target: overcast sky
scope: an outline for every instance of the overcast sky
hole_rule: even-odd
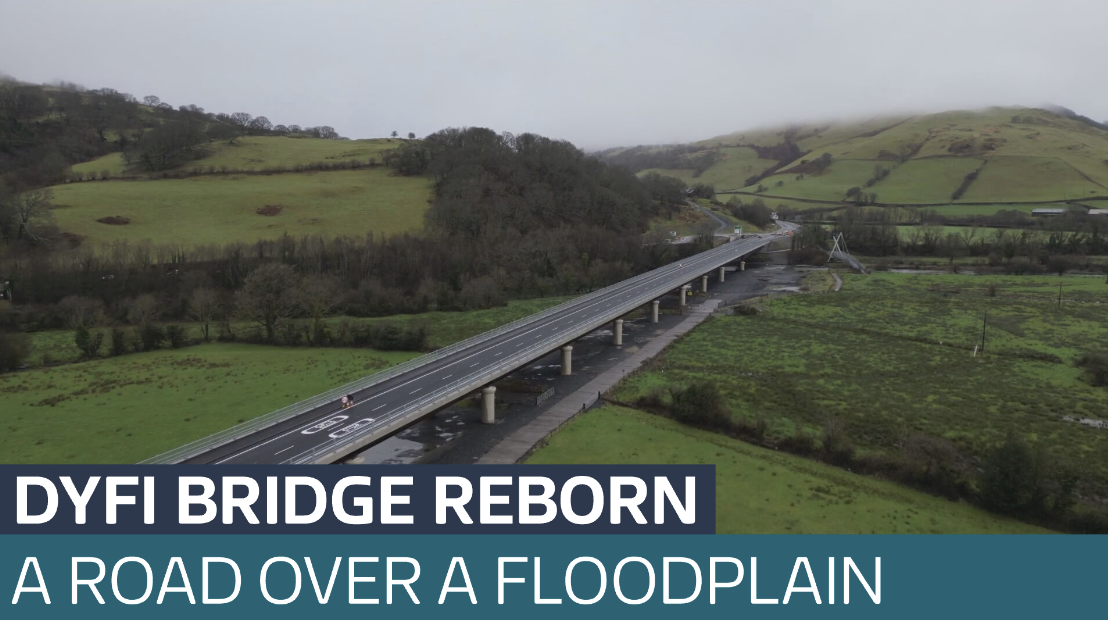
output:
[[[108,86],[140,97],[153,94],[174,105],[194,103],[209,111],[261,113],[275,123],[334,126],[344,137],[380,137],[394,130],[422,135],[447,126],[487,126],[499,131],[532,132],[570,140],[585,148],[694,140],[742,129],[788,122],[898,111],[1057,103],[1099,120],[1108,120],[1107,40],[1108,4],[1105,0],[900,0],[464,1],[228,1],[0,0],[0,71],[31,82],[72,81],[91,88]]]

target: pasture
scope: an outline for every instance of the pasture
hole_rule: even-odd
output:
[[[789,454],[755,446],[721,435],[692,428],[662,417],[623,407],[605,406],[580,415],[556,433],[526,461],[531,464],[715,464],[716,468],[716,528],[718,534],[812,534],[1045,533],[1039,528],[989,514],[964,504],[956,503]]]
[[[410,232],[421,229],[431,193],[430,181],[424,178],[393,176],[385,167],[361,170],[267,175],[200,176],[183,179],[84,182],[54,187],[54,217],[62,231],[82,236],[86,244],[96,245],[121,240],[187,245],[219,244],[313,234],[325,235]],[[106,218],[126,218],[127,224],[110,224],[97,221]]]

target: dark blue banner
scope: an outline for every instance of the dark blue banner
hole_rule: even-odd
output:
[[[301,466],[232,466],[210,467],[48,465],[44,466],[0,466],[0,534],[85,534],[108,533],[145,534],[271,534],[275,533],[388,534],[615,534],[654,533],[711,534],[715,532],[714,466],[381,466],[335,467]]]

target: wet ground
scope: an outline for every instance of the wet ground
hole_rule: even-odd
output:
[[[637,350],[655,336],[663,333],[680,322],[677,296],[673,294],[662,297],[662,314],[658,324],[650,324],[647,310],[624,319],[624,344],[619,347],[612,345],[612,326],[594,331],[573,343],[573,376],[560,376],[560,352],[554,352],[496,382],[497,420],[495,424],[481,424],[477,398],[466,399],[424,419],[394,436],[351,457],[346,464],[406,464],[413,463],[468,464],[474,462],[510,433],[527,424],[559,400],[561,395],[573,393],[599,374]],[[783,252],[762,255],[762,262],[748,262],[746,272],[728,271],[723,284],[716,282],[714,273],[710,278],[708,295],[696,294],[689,304],[698,304],[709,298],[721,298],[724,305],[732,305],[749,298],[770,293],[798,292],[803,272],[785,264]],[[536,406],[536,398],[551,388],[555,394]],[[693,284],[699,290],[699,280]]]

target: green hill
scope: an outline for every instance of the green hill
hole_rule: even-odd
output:
[[[797,199],[814,208],[836,203],[864,201],[879,204],[929,205],[956,204],[991,204],[996,209],[1012,207],[1004,203],[1046,203],[1108,199],[1108,131],[1069,112],[1030,108],[992,108],[979,111],[957,111],[915,116],[876,118],[862,121],[803,125],[728,134],[689,145],[651,171],[714,185],[717,191],[761,195],[768,199]],[[681,165],[682,157],[715,162],[700,171]],[[602,154],[611,159],[627,158],[627,148]]]

